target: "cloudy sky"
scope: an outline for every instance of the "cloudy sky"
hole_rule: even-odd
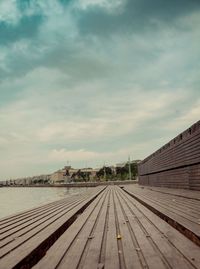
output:
[[[104,163],[112,164],[126,160],[130,154],[132,159],[142,159],[157,149],[199,119],[200,107],[200,0],[194,0],[77,0],[0,0],[0,179],[13,178],[51,172],[62,167],[68,163],[75,167],[92,166],[100,166]]]

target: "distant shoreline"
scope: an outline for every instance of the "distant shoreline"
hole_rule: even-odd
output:
[[[135,184],[139,182],[136,180],[126,180],[124,181],[115,181],[97,182],[86,182],[74,183],[56,184],[43,184],[25,185],[11,185],[5,186],[7,185],[0,186],[3,187],[23,187],[21,188],[30,187],[63,187],[67,188],[74,187],[72,188],[81,187],[94,187],[106,185],[118,185],[131,184]]]

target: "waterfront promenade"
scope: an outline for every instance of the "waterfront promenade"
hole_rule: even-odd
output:
[[[101,186],[90,189],[86,192],[37,208],[0,220],[0,269],[21,268],[47,269],[60,268],[106,268],[110,269],[125,268],[150,268],[154,269],[171,268],[189,269],[194,268],[200,268],[200,249],[199,245],[200,215],[200,197],[198,192],[143,187],[135,185],[120,186]],[[184,234],[184,224],[186,229]]]

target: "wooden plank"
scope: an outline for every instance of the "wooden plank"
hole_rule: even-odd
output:
[[[78,221],[74,222],[72,226],[70,226],[68,230],[62,235],[48,251],[45,257],[38,263],[33,267],[34,269],[53,268],[51,269],[58,267],[61,262],[65,256],[75,240],[78,241],[79,235],[83,230],[87,228],[87,226],[88,220],[93,213],[96,207],[106,199],[108,199],[109,191],[107,188],[102,194],[97,197],[83,213],[80,217],[79,215]],[[76,252],[80,259],[80,257],[81,253]]]
[[[114,186],[109,186],[102,196],[95,199],[89,207],[85,211],[57,241],[48,251],[44,258],[37,264],[32,269],[47,269],[82,268],[127,269],[132,268],[167,269],[171,268],[192,269],[200,269],[199,247],[186,238],[176,230],[118,187]]]
[[[115,269],[120,267],[119,254],[118,255],[117,236],[117,231],[115,219],[114,203],[113,198],[114,186],[111,190],[111,195],[109,205],[108,222],[106,242],[105,261],[104,260],[105,266],[105,268]]]
[[[122,200],[120,196],[120,201],[124,208],[124,210],[128,219],[128,224],[130,225],[131,229],[134,234],[135,240],[137,243],[136,251],[137,250],[141,257],[141,261],[143,264],[143,266],[152,269],[162,269],[166,268],[165,264],[157,253],[152,245],[149,241],[147,237],[147,234],[142,227],[141,223],[138,219],[134,212],[131,212],[130,208],[127,207],[127,203],[126,199]]]
[[[11,223],[15,223],[14,222],[25,218],[29,216],[31,216],[38,213],[39,212],[43,211],[49,208],[56,206],[56,205],[61,203],[67,199],[70,199],[68,198],[64,198],[59,200],[58,200],[35,208],[35,207],[31,209],[20,212],[19,213],[10,215],[1,219],[0,220],[0,228],[4,226],[3,225]],[[77,194],[75,195],[72,196],[74,197],[78,197]],[[71,200],[71,197],[70,198]]]
[[[121,199],[128,199],[127,206],[135,216],[137,220],[143,228],[144,233],[146,234],[149,241],[154,246],[155,250],[160,256],[164,263],[167,268],[183,268],[187,269],[192,268],[200,268],[199,246],[197,246],[161,219],[136,200],[127,194],[125,194],[120,190]]]
[[[57,215],[42,224],[38,225],[35,229],[26,233],[21,237],[18,238],[10,244],[0,249],[1,260],[0,261],[0,268],[2,267],[4,269],[11,268],[16,265],[19,265],[25,263],[33,264],[46,249],[58,238],[76,218],[76,215],[80,212],[86,207],[102,192],[105,187],[100,187],[95,190],[91,192],[91,195],[88,194],[88,198],[78,201],[76,204],[72,205],[70,209],[68,208],[61,212]]]
[[[82,197],[82,199],[73,202],[69,204],[63,205],[62,207],[51,212],[43,215],[38,219],[36,217],[36,220],[28,221],[25,224],[18,226],[7,233],[4,233],[2,238],[0,242],[0,248],[4,247],[3,252],[0,249],[0,255],[5,255],[2,253],[6,253],[6,251],[11,251],[16,245],[20,244],[24,241],[25,241],[40,230],[44,229],[55,220],[59,218],[68,212],[76,206],[85,201],[85,198]],[[20,238],[20,240],[17,239]]]
[[[72,204],[77,201],[77,198],[74,198],[70,200],[67,199],[66,201],[56,205],[56,206],[49,208],[46,209],[42,211],[40,211],[29,216],[21,219],[16,222],[7,223],[6,225],[4,224],[0,229],[0,239],[1,241],[4,236],[5,238],[5,233],[9,233],[10,230],[11,232],[15,229],[22,227],[23,227],[24,224],[28,226],[29,221],[30,223],[35,222],[43,216],[48,215],[53,212],[59,211],[61,209]],[[82,196],[78,198],[79,201],[82,197],[83,198],[87,196]]]
[[[179,197],[165,193],[154,192],[153,190],[149,190],[145,188],[126,188],[136,195],[137,195],[141,198],[143,198],[149,200],[149,201],[154,203],[159,206],[164,206],[162,207],[169,210],[169,211],[177,213],[177,214],[186,218],[193,222],[198,224],[199,223],[200,213],[200,201],[198,200],[188,199],[183,197]]]
[[[81,267],[82,260],[84,259],[85,253],[86,252],[87,254],[88,246],[90,242],[94,237],[94,231],[96,224],[98,221],[101,215],[102,210],[106,196],[104,195],[100,202],[96,205],[92,213],[87,220],[87,223],[83,226],[81,231],[73,240],[70,246],[68,249],[66,254],[62,259],[59,264],[59,269],[65,269],[67,264],[70,269],[74,269],[80,266]],[[93,264],[94,267],[98,265],[97,264]]]
[[[88,191],[86,191],[80,194],[75,194],[69,197],[58,200],[39,207],[27,210],[24,211],[4,218],[0,219],[0,232],[5,227],[22,222],[30,217],[31,218],[32,218],[38,214],[44,212],[45,212],[50,209],[54,208],[61,205],[61,204],[65,204],[73,200],[78,200],[83,194],[84,196],[89,194]],[[90,193],[91,195],[91,190]]]
[[[125,209],[118,195],[117,196],[115,192],[115,202],[116,208],[115,213],[117,216],[119,224],[119,229],[118,234],[120,234],[121,238],[122,239],[118,240],[122,245],[121,247],[124,258],[125,264],[127,268],[133,268],[138,269],[142,268],[146,266],[147,268],[147,264],[146,261],[145,261],[140,248],[139,243],[136,238],[136,231],[132,228],[130,224],[132,222],[129,220],[134,219],[134,216],[132,216],[126,211],[125,213]]]
[[[49,215],[53,212],[59,211],[61,209],[67,206],[69,206],[78,201],[82,199],[84,199],[88,197],[88,194],[86,193],[79,196],[73,196],[70,198],[66,198],[65,200],[61,200],[60,203],[56,203],[56,204],[48,208],[45,208],[45,210],[40,210],[29,215],[25,217],[24,216],[21,218],[13,221],[13,219],[10,220],[10,222],[4,223],[0,228],[0,240],[1,240],[5,237],[5,233],[12,233],[16,228],[16,230],[19,229],[20,230],[23,225],[28,226],[29,222],[31,223],[35,222],[43,216],[44,217],[49,214]]]
[[[109,209],[110,193],[110,189],[109,187],[108,191],[104,204],[99,215],[98,222],[97,220],[96,226],[92,233],[91,238],[93,240],[90,240],[86,250],[79,265],[79,267],[87,269],[96,267],[96,268],[101,265],[104,265],[105,257],[105,250],[107,234],[107,220]]]
[[[180,198],[176,198],[176,197],[165,194],[163,194],[155,193],[151,191],[147,192],[143,191],[134,191],[134,194],[139,196],[139,197],[149,201],[150,202],[155,203],[155,205],[157,205],[169,210],[170,211],[176,213],[181,216],[195,223],[198,223],[198,219],[200,218],[200,202],[195,201],[193,202],[192,200],[188,201],[188,199]]]
[[[139,164],[139,171],[140,175],[159,171],[182,165],[188,165],[193,164],[200,161],[200,132],[198,129],[198,133],[195,134],[195,136],[191,136],[177,144],[169,147],[168,149],[163,150],[162,149],[160,153],[159,150],[155,153],[151,155]]]
[[[156,195],[152,195],[152,193],[148,195],[144,196],[142,192],[142,188],[140,191],[137,187],[137,190],[132,188],[132,190],[129,189],[125,187],[125,190],[129,193],[135,198],[155,213],[160,216],[164,219],[168,221],[187,236],[193,240],[197,243],[199,242],[200,235],[199,222],[199,214],[193,215],[193,217],[188,213],[192,211],[191,210],[186,208],[185,213],[181,212],[176,206],[177,205],[173,205],[173,200],[172,198],[172,202],[169,206],[169,201],[164,202],[164,196],[166,196],[166,194],[160,194],[160,198],[156,201]],[[190,201],[191,200],[186,199],[186,200],[189,205]],[[200,202],[198,206],[197,208],[200,208]],[[177,196],[176,200],[179,200]],[[184,198],[179,198],[179,199],[183,199]]]

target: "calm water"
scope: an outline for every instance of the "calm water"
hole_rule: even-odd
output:
[[[0,188],[0,218],[2,218],[9,215],[17,213],[24,210],[28,209],[48,203],[57,200],[64,198],[73,194],[77,194],[86,190],[86,188],[66,188],[62,187],[58,188],[50,187],[38,188],[40,187],[34,188],[27,188],[29,187],[21,188],[17,188],[2,187],[4,188]]]

